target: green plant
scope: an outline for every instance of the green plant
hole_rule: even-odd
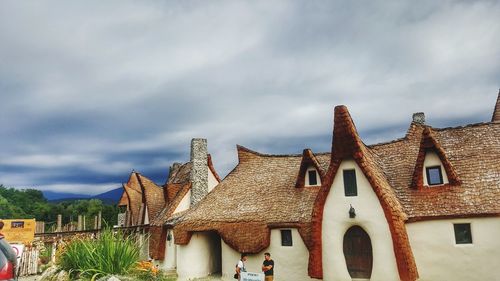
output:
[[[47,247],[42,243],[38,243],[41,245],[38,247],[39,251],[39,258],[42,265],[48,264],[49,263],[51,259],[52,249],[52,245],[49,245],[49,247]]]
[[[110,274],[126,274],[135,266],[139,258],[139,246],[135,237],[118,232],[114,232],[110,229],[103,230],[97,239],[81,238],[73,241],[66,245],[64,250],[60,257],[59,262],[60,267],[69,272],[70,276],[91,279]]]

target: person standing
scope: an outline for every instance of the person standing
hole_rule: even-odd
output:
[[[240,281],[241,279],[241,272],[245,272],[247,271],[245,265],[245,263],[247,259],[247,254],[243,253],[242,252],[241,257],[236,266],[236,272],[238,276],[238,280]]]
[[[265,281],[273,281],[274,271],[274,262],[271,258],[271,257],[270,253],[266,252],[264,255],[265,259],[262,266],[262,271],[264,272],[265,276]]]
[[[0,219],[0,252],[2,252],[10,263],[12,264],[13,268],[13,274],[15,279],[15,275],[17,264],[17,254],[16,254],[11,246],[6,240],[4,236],[1,232],[3,228],[4,224]]]

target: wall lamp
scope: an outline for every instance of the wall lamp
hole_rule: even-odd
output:
[[[356,216],[355,210],[352,206],[351,204],[350,206],[349,213],[349,217],[351,218],[355,218]]]

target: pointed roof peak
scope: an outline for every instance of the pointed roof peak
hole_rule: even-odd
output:
[[[499,91],[496,102],[492,117],[491,122],[500,122],[500,88]]]
[[[423,166],[425,158],[426,153],[430,150],[434,151],[438,156],[444,167],[448,177],[449,183],[452,185],[458,185],[461,183],[457,175],[442,146],[438,140],[434,135],[432,128],[426,126],[422,132],[421,140],[413,175],[411,186],[413,188],[421,188],[423,185]]]
[[[314,154],[311,149],[307,148],[303,150],[302,159],[300,164],[299,173],[297,178],[295,187],[297,188],[304,187],[305,185],[305,175],[307,171],[307,169],[311,166],[315,168],[319,174],[321,180],[323,180],[325,175],[325,172],[321,167],[318,160]]]
[[[354,123],[346,106],[341,105],[335,107],[334,112],[334,124],[332,150],[332,155],[336,154],[335,155],[340,158],[348,157],[353,156],[354,153],[360,150],[362,146],[364,146],[360,138]]]

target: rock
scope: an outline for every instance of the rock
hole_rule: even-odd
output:
[[[70,281],[70,278],[68,272],[67,272],[63,270],[59,271],[59,272],[56,277],[56,280],[61,281]]]
[[[59,270],[58,267],[54,266],[50,266],[52,267],[47,268],[43,273],[40,278],[41,281],[47,281],[52,280],[55,275],[56,275],[58,270]]]

